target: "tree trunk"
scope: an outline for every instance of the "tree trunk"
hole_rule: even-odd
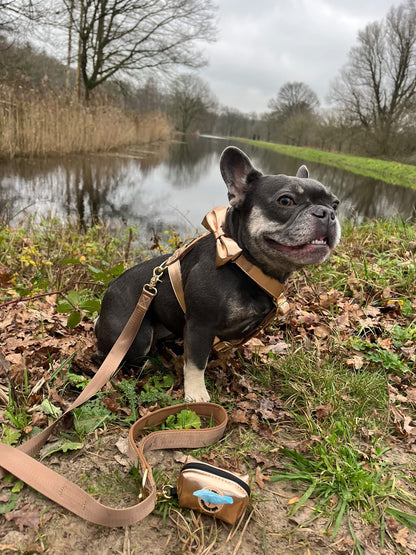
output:
[[[71,58],[72,54],[72,39],[73,23],[73,18],[74,0],[71,0],[70,4],[69,15],[68,41],[67,60],[66,74],[65,85],[66,90],[69,91],[70,83]]]

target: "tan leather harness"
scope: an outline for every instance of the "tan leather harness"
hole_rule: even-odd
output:
[[[221,341],[217,336],[214,340],[213,349],[217,352],[223,352],[243,344],[272,322],[278,313],[283,314],[287,312],[289,306],[283,294],[284,285],[263,273],[261,269],[254,265],[243,256],[241,249],[235,241],[225,234],[225,222],[228,208],[224,207],[217,207],[209,212],[205,217],[202,223],[209,231],[205,233],[187,245],[184,252],[179,254],[172,262],[170,258],[166,262],[171,283],[176,297],[185,315],[186,313],[186,306],[182,281],[180,260],[204,237],[212,233],[216,240],[216,268],[228,262],[234,263],[267,293],[271,296],[275,305],[273,309],[255,329],[241,339],[228,341]]]

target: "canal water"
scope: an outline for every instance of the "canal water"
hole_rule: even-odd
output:
[[[145,152],[131,148],[123,152],[44,159],[18,160],[0,163],[0,220],[12,224],[26,223],[32,216],[38,220],[51,215],[61,219],[71,216],[86,224],[99,220],[108,221],[112,226],[133,225],[139,228],[143,239],[171,227],[190,236],[201,229],[200,223],[204,215],[213,207],[227,204],[227,192],[219,170],[219,155],[228,144],[236,144],[248,154],[256,167],[265,173],[294,175],[304,160],[287,157],[257,147],[244,145],[221,138],[200,136],[188,142],[178,142]],[[400,217],[404,219],[414,218],[416,209],[416,191],[392,185],[319,164],[306,162],[311,176],[328,186],[341,199],[340,212],[342,218],[349,217],[361,221],[368,219]]]

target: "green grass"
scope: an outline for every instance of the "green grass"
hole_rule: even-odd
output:
[[[375,445],[370,455],[357,448],[350,435],[348,425],[343,421],[336,420],[332,422],[331,430],[311,447],[308,456],[291,449],[282,449],[281,454],[285,459],[286,472],[272,472],[271,482],[289,481],[300,486],[304,492],[289,510],[292,515],[314,498],[313,515],[304,526],[320,516],[325,516],[328,520],[328,529],[334,538],[338,533],[344,516],[355,543],[356,552],[363,553],[353,528],[349,515],[353,512],[369,523],[379,527],[382,547],[385,530],[385,515],[392,514],[399,518],[399,522],[405,522],[407,527],[416,529],[416,518],[413,513],[416,506],[416,497],[399,487],[396,480],[404,469],[396,469],[390,464],[384,462],[382,456],[388,449]]]
[[[349,155],[331,152],[327,152],[310,148],[250,140],[251,139],[238,138],[238,141],[274,151],[280,154],[326,165],[335,167],[349,171],[356,174],[382,181],[391,184],[416,189],[416,166],[397,162]]]
[[[342,358],[336,351],[341,347],[335,345],[326,356],[319,356],[313,348],[309,353],[302,349],[295,349],[285,357],[271,357],[271,363],[267,368],[264,364],[251,368],[252,375],[268,389],[278,392],[286,406],[308,431],[313,431],[314,426],[309,424],[317,420],[315,414],[317,407],[330,405],[330,417],[336,417],[343,420],[353,432],[364,422],[372,427],[386,425],[385,416],[388,404],[386,372],[379,370],[357,373],[346,367]],[[373,415],[372,421],[368,416]]]
[[[350,297],[358,297],[366,304],[382,303],[389,299],[396,299],[404,303],[404,311],[411,310],[411,306],[416,290],[416,226],[414,222],[404,222],[400,220],[378,220],[366,222],[357,225],[351,222],[343,222],[341,243],[327,262],[314,268],[309,268],[305,271],[306,281],[322,285],[328,290],[332,288]]]

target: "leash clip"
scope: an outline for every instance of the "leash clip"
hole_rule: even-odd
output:
[[[154,268],[152,278],[151,278],[149,283],[144,285],[144,289],[151,294],[156,295],[157,293],[157,287],[156,289],[157,284],[162,278],[163,273],[167,269],[166,265],[166,261],[164,261],[161,265]]]
[[[138,497],[138,501],[139,501],[143,500],[146,496],[146,487],[145,489],[148,473],[148,468],[146,468],[143,475],[140,489]]]

